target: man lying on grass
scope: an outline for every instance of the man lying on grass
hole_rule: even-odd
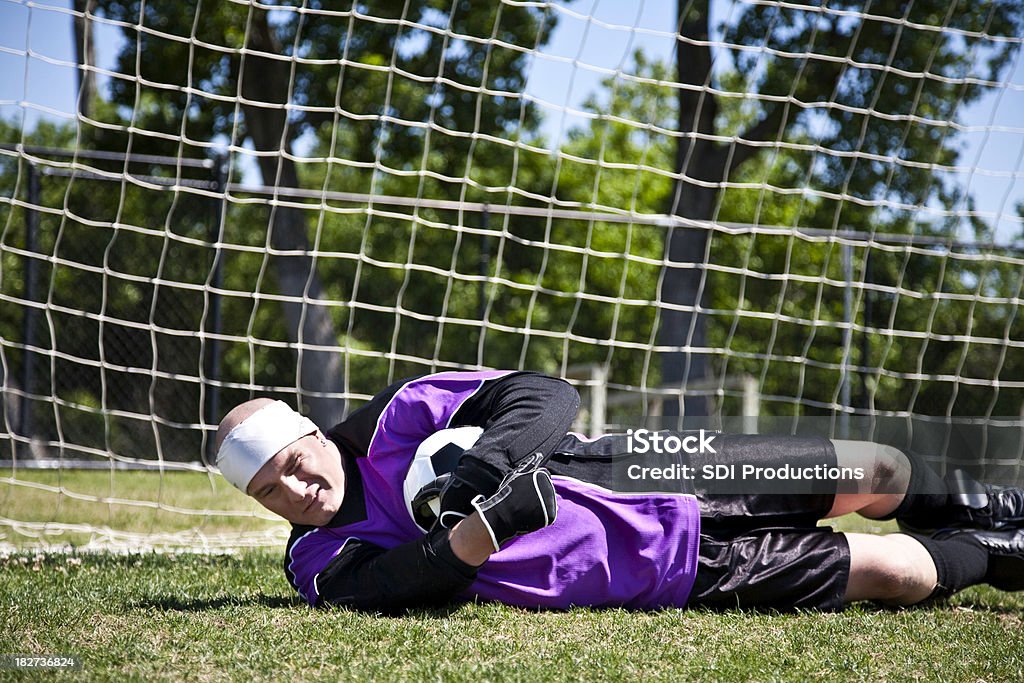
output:
[[[284,561],[288,580],[311,605],[344,605],[382,611],[478,598],[526,607],[617,606],[642,609],[675,606],[838,610],[851,601],[870,600],[905,606],[945,597],[980,582],[1011,591],[1024,589],[1024,491],[984,485],[971,493],[894,448],[867,443],[808,438],[716,435],[714,452],[687,456],[694,467],[726,463],[863,468],[864,476],[851,490],[821,490],[821,480],[797,496],[774,493],[716,494],[698,491],[643,493],[615,491],[614,462],[628,453],[625,434],[590,440],[567,432],[580,405],[576,390],[559,380],[528,372],[445,372],[394,384],[326,433],[278,400],[256,399],[235,407],[218,430],[218,467],[231,483],[294,525]],[[402,488],[418,445],[438,430],[473,425],[484,428],[476,442],[461,457],[452,473],[426,485],[413,503],[422,512],[425,501],[440,494],[439,516],[426,532],[415,521]],[[882,535],[839,533],[816,522],[852,512],[877,520],[894,518],[913,532]]]

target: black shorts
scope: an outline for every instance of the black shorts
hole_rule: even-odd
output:
[[[835,492],[824,492],[786,495],[765,493],[721,494],[697,492],[701,513],[701,532],[696,579],[689,600],[689,606],[721,609],[748,608],[788,610],[803,609],[834,611],[842,609],[850,570],[850,551],[845,536],[829,527],[817,527],[818,521],[825,517],[833,505]]]
[[[694,494],[701,504],[701,532],[697,574],[689,602],[690,606],[836,610],[842,607],[849,575],[850,555],[845,536],[816,524],[831,510],[838,484],[826,481],[795,482],[782,494],[777,487],[742,487],[728,482],[716,492],[685,481],[661,482],[666,491]],[[795,467],[836,466],[836,453],[828,439],[747,435],[720,435],[715,442],[716,454],[679,455],[679,464],[689,464],[699,471],[706,465],[728,464],[773,467],[788,464]],[[615,490],[649,491],[652,481],[630,481],[625,473],[631,464],[651,465],[651,456],[629,454],[625,435],[609,435],[593,441],[566,437],[547,464],[553,474],[573,477]]]

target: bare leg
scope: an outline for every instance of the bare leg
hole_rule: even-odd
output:
[[[849,533],[845,535],[850,547],[851,561],[850,575],[844,601],[872,600],[898,605],[910,605],[920,602],[931,595],[938,582],[935,564],[929,552],[912,537],[902,534],[894,534],[883,536]]]
[[[895,510],[905,496],[910,478],[910,462],[904,454],[894,447],[863,441],[832,440],[837,456],[837,466],[841,468],[862,468],[867,476],[857,484],[857,491],[837,493],[833,506],[827,516],[834,517],[854,512],[873,519],[881,518]]]

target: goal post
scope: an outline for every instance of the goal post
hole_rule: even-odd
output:
[[[574,381],[587,398],[583,430],[599,431],[636,415],[826,417],[845,430],[853,417],[1020,419],[1024,408],[1024,244],[1020,242],[1024,132],[1015,116],[1024,94],[1021,15],[1006,3],[796,3],[765,0],[655,2],[626,11],[617,3],[502,1],[468,9],[467,3],[288,3],[95,0],[84,10],[0,0],[0,12],[24,25],[24,37],[0,45],[0,409],[0,543],[88,543],[104,547],[226,548],[279,543],[285,527],[217,477],[209,462],[217,422],[231,406],[258,395],[283,399],[327,428],[397,378],[443,370],[498,368],[539,370]],[[77,26],[78,57],[55,53],[41,27]],[[53,105],[48,83],[67,83],[72,95]]]

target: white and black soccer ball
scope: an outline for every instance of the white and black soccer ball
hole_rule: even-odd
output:
[[[427,506],[420,505],[417,509],[413,509],[413,501],[421,489],[443,474],[453,472],[463,452],[474,445],[483,431],[481,427],[467,426],[441,430],[427,437],[418,447],[405,478],[403,486],[404,501],[409,515],[419,528],[426,532],[432,527],[440,512],[440,496],[430,499]]]

